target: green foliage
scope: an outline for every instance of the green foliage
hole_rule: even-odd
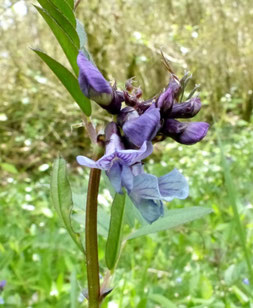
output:
[[[57,212],[68,232],[81,251],[84,252],[84,250],[80,238],[80,234],[75,233],[72,227],[71,220],[71,214],[73,205],[71,188],[67,176],[67,169],[65,159],[59,158],[55,160],[52,173],[51,182],[51,194],[52,202]]]
[[[73,42],[78,49],[80,45],[79,38],[76,31],[75,30],[75,23],[72,25],[70,21],[52,4],[50,0],[38,0],[39,4],[50,14],[52,18],[54,18],[58,25],[62,27],[63,31],[68,35]],[[64,3],[64,1],[62,2],[61,0],[61,3]],[[75,17],[74,20],[75,22]]]
[[[70,0],[50,0],[57,8],[61,13],[67,17],[75,29],[76,23],[75,17],[73,12],[74,6],[74,1]]]
[[[79,86],[78,81],[70,71],[62,65],[55,60],[44,53],[42,51],[33,49],[34,52],[40,56],[40,57],[50,68],[62,83],[77,103],[82,111],[87,115],[89,116],[91,114],[91,110],[90,101],[85,97],[81,91]]]
[[[66,33],[62,27],[58,25],[58,23],[45,11],[39,7],[35,5],[35,7],[47,23],[51,29],[57,39],[65,54],[68,59],[71,66],[76,76],[78,76],[78,72],[79,70],[77,65],[77,61],[76,61],[78,53],[78,47],[74,45],[74,44],[70,37],[69,38],[69,33]]]
[[[188,208],[175,210],[169,210],[164,217],[155,222],[150,225],[147,225],[142,227],[133,233],[128,236],[128,239],[134,239],[134,238],[165,230],[180,226],[181,225],[187,222],[189,222],[202,217],[212,212],[210,209],[201,207],[192,207]]]
[[[106,264],[109,269],[112,270],[117,262],[119,255],[121,246],[122,238],[123,224],[124,220],[125,204],[126,193],[122,193],[124,194],[115,194],[115,196],[112,204],[111,211],[110,226],[106,245],[105,256]]]

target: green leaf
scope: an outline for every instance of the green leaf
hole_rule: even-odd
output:
[[[122,234],[122,230],[124,218],[124,214],[125,202],[126,193],[122,194],[116,194],[113,201],[112,205],[111,214],[111,218],[110,223],[109,232],[106,245],[105,258],[107,267],[111,270],[113,269],[118,259],[119,254],[120,250]]]
[[[77,306],[78,290],[76,270],[74,266],[73,269],[71,273],[70,282],[71,287],[70,292],[70,304],[71,308],[76,308]]]
[[[67,169],[65,159],[59,158],[55,160],[51,177],[51,196],[52,202],[56,210],[67,230],[70,235],[81,251],[84,253],[83,246],[82,246],[79,234],[75,233],[72,228],[70,216],[71,214],[73,205],[71,188],[68,180],[67,173]]]
[[[76,25],[76,21],[75,16],[73,11],[74,5],[74,4],[73,0],[54,0],[50,0],[64,15],[70,22],[73,26],[75,29]]]
[[[35,5],[34,6],[38,11],[47,23],[48,25],[51,29],[62,48],[72,67],[77,77],[79,71],[77,63],[78,48],[75,46],[70,38],[58,24],[45,10]]]
[[[55,19],[55,20],[58,24],[63,30],[71,39],[77,48],[79,49],[80,45],[79,37],[75,29],[68,19],[52,4],[50,0],[37,0],[44,9],[51,17]]]
[[[127,239],[131,239],[157,232],[173,228],[202,217],[212,212],[212,210],[208,208],[200,207],[190,207],[188,208],[178,209],[174,210],[170,210],[168,211],[166,216],[156,221],[150,225],[147,225],[142,227],[133,233],[129,235]]]
[[[41,59],[45,62],[58,78],[79,106],[84,113],[88,116],[91,114],[91,105],[89,99],[84,96],[80,89],[78,81],[74,75],[66,68],[58,62],[43,52],[39,50],[35,49],[32,50],[39,55]]]

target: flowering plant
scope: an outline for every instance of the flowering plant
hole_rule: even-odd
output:
[[[187,99],[183,102],[185,88],[190,78],[188,73],[180,80],[169,67],[169,63],[164,59],[165,64],[170,72],[170,81],[165,90],[148,100],[142,100],[142,89],[133,85],[133,79],[127,80],[124,89],[118,89],[115,83],[112,87],[92,61],[87,48],[87,43],[84,29],[73,13],[74,5],[73,0],[68,0],[69,7],[57,6],[49,1],[37,0],[43,8],[35,6],[38,11],[48,24],[57,39],[72,67],[73,73],[64,66],[40,50],[33,49],[51,69],[72,96],[87,117],[86,124],[87,131],[95,148],[93,159],[80,155],[76,157],[78,164],[90,168],[90,172],[86,203],[85,232],[85,245],[82,234],[77,233],[73,230],[71,221],[72,205],[72,192],[68,181],[65,161],[61,158],[56,159],[52,174],[51,189],[52,201],[68,232],[86,258],[88,286],[87,298],[90,308],[99,307],[104,297],[111,292],[109,278],[115,269],[119,259],[123,244],[128,240],[151,233],[171,228],[200,217],[209,213],[209,209],[195,207],[165,212],[163,201],[169,202],[175,198],[184,199],[189,195],[189,189],[188,184],[184,176],[176,169],[159,177],[146,173],[142,163],[153,153],[155,143],[171,138],[180,144],[191,145],[200,141],[206,136],[209,126],[206,122],[181,122],[177,119],[193,118],[200,110],[201,106],[200,98],[194,95],[196,87],[191,93]],[[101,170],[104,170],[114,190],[115,194],[111,210],[110,221],[107,230],[107,241],[105,253],[106,266],[108,270],[104,277],[103,283],[100,287],[97,233],[97,203],[100,181]],[[123,238],[123,228],[127,194],[145,223],[137,230],[132,231]],[[91,112],[90,99],[113,116],[113,121],[105,124],[104,133],[97,134],[90,118]]]

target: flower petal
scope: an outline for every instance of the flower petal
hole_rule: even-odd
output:
[[[122,168],[119,162],[117,160],[107,172],[106,170],[106,173],[113,187],[117,193],[122,193],[122,189],[121,176]]]
[[[153,201],[155,200],[149,199],[138,198],[138,196],[129,194],[130,198],[136,207],[147,222],[151,223],[158,219],[159,217],[163,215],[163,203],[159,200]]]
[[[128,190],[126,191],[131,191],[133,187],[133,174],[131,168],[125,165],[123,165],[122,168],[121,176],[121,180],[122,186],[126,188]]]
[[[173,105],[171,110],[169,113],[169,117],[172,118],[189,118],[193,117],[200,111],[201,107],[201,102],[199,98],[198,97],[194,97],[188,101],[180,104],[177,103]]]
[[[111,168],[113,160],[114,159],[116,154],[115,153],[114,151],[113,153],[106,155],[102,156],[96,163],[98,167],[96,167],[102,170],[107,170]]]
[[[119,157],[123,162],[129,166],[137,162],[139,162],[151,154],[153,150],[153,147],[151,142],[144,142],[139,150],[121,150],[117,151],[117,157]]]
[[[178,142],[183,144],[190,145],[194,144],[198,142],[203,139],[206,135],[209,127],[209,124],[205,122],[180,122],[176,120],[172,119],[168,119],[165,123],[164,127],[162,129],[162,133],[172,138]]]
[[[131,192],[131,195],[135,195],[139,197],[139,198],[150,199],[161,199],[161,195],[159,190],[158,179],[156,176],[150,174],[144,173],[134,177],[133,186],[133,188]]]
[[[172,75],[171,74],[171,79],[169,84],[167,88],[159,97],[156,105],[161,109],[161,113],[163,117],[167,117],[166,116],[170,111],[177,96],[181,88],[180,82]]]
[[[160,128],[160,110],[159,108],[155,108],[155,105],[151,105],[142,115],[137,118],[133,119],[130,120],[125,122],[122,128],[126,136],[130,142],[139,147],[146,141],[151,141],[155,136],[157,132]]]
[[[188,196],[189,192],[189,187],[187,182],[184,176],[176,169],[174,169],[174,170],[167,174],[163,176],[158,178],[158,182],[160,193],[162,197],[163,200],[170,201],[175,198],[181,199],[185,199]]]
[[[95,168],[100,169],[97,165],[97,163],[95,161],[88,158],[84,156],[77,156],[76,159],[79,165],[81,165],[91,168]]]
[[[113,92],[109,82],[105,80],[105,79],[99,70],[88,60],[84,54],[80,51],[77,58],[77,63],[79,67],[79,75],[78,79],[79,81],[80,87],[85,96],[92,99],[98,103],[102,105],[109,105],[112,100],[113,96]]]
[[[181,135],[175,137],[174,139],[180,143],[188,145],[191,145],[196,143],[202,140],[206,135],[209,128],[209,124],[205,122],[190,122],[192,123],[188,123],[187,127]]]

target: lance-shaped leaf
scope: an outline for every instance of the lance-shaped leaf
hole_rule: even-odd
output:
[[[71,39],[76,47],[79,49],[80,45],[79,37],[76,31],[76,30],[68,19],[57,9],[55,5],[54,6],[50,0],[38,0],[39,3],[48,14],[49,15],[54,19],[63,30]]]
[[[62,48],[65,54],[69,61],[69,62],[73,69],[77,77],[79,71],[76,60],[77,58],[78,53],[78,49],[74,44],[70,38],[52,17],[43,9],[35,5],[34,6],[38,11],[47,23],[48,25],[51,29]]]
[[[45,62],[58,78],[74,99],[84,113],[88,116],[91,114],[91,105],[89,99],[84,96],[80,89],[78,81],[76,77],[66,68],[58,62],[43,52],[39,50],[35,49],[32,50],[39,55],[41,59]]]
[[[170,210],[167,212],[165,217],[161,218],[150,225],[147,225],[142,227],[133,233],[128,236],[127,239],[131,239],[150,234],[180,226],[181,225],[188,222],[198,219],[212,212],[212,210],[208,208],[200,207],[190,207],[188,208],[178,209],[174,210]]]
[[[74,12],[73,13],[74,5],[74,1],[72,0],[50,0],[65,16],[70,21],[74,28],[76,26],[76,22]]]
[[[72,199],[72,194],[70,185],[68,180],[67,173],[67,169],[65,159],[59,158],[55,160],[51,177],[51,196],[52,202],[56,210],[68,232],[73,240],[82,252],[84,253],[84,250],[80,238],[79,234],[75,233],[72,228],[70,216],[71,214],[73,204]]]
[[[124,219],[125,199],[126,194],[125,193],[123,194],[116,194],[113,201],[111,212],[111,218],[110,223],[109,232],[106,245],[105,258],[107,267],[111,270],[113,269],[118,259],[121,245],[122,235],[122,231]]]

